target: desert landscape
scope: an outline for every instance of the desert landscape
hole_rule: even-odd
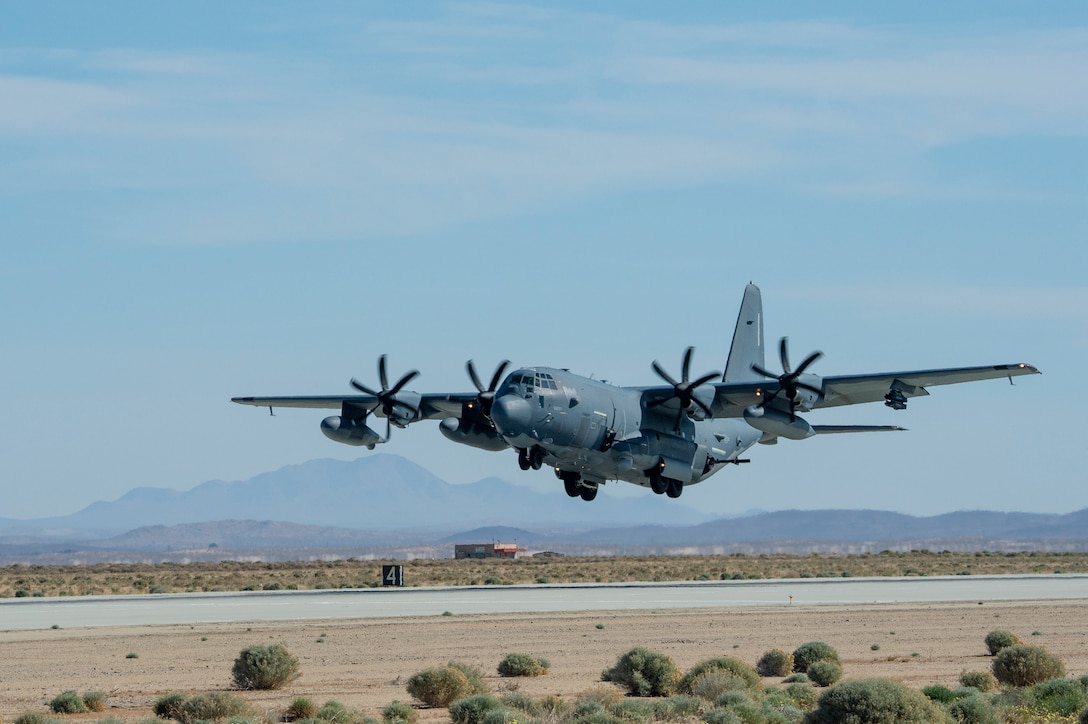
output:
[[[518,691],[535,697],[553,694],[568,699],[602,684],[601,673],[632,647],[642,646],[670,655],[682,669],[711,657],[732,656],[753,664],[770,648],[790,650],[813,639],[828,642],[840,652],[846,679],[886,677],[918,688],[935,682],[955,688],[960,672],[990,669],[984,638],[993,629],[1005,629],[1061,657],[1072,677],[1088,673],[1088,601],[1066,602],[784,607],[494,615],[412,618],[46,630],[0,632],[0,721],[10,722],[27,711],[46,713],[48,701],[66,689],[105,691],[108,705],[103,713],[63,716],[64,720],[95,721],[109,717],[130,720],[148,718],[157,697],[170,692],[198,693],[231,690],[231,664],[245,646],[283,643],[301,662],[302,676],[282,690],[238,693],[271,721],[279,720],[292,698],[307,695],[320,705],[331,698],[367,716],[380,717],[381,708],[396,700],[409,702],[405,681],[420,670],[458,660],[482,669],[495,693]],[[502,678],[495,673],[498,662],[512,651],[542,657],[552,663],[548,675],[535,678]],[[421,709],[421,722],[449,722],[446,709]]]

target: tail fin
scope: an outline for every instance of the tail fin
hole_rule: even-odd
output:
[[[763,339],[763,326],[761,294],[759,288],[750,282],[745,289],[727,363],[723,377],[723,382],[763,381],[763,376],[751,370],[753,364],[765,366]]]

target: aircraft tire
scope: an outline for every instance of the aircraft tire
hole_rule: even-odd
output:
[[[564,486],[566,494],[570,497],[578,497],[581,493],[582,486],[578,477],[571,476],[563,477]]]
[[[590,486],[581,486],[580,495],[583,500],[588,502],[594,500],[598,491],[598,485],[594,485]]]
[[[521,470],[526,471],[530,469],[531,465],[527,450],[522,449],[518,449],[518,463]]]
[[[668,479],[658,475],[654,475],[650,477],[650,486],[652,491],[658,495],[666,493],[668,486]]]
[[[544,454],[544,450],[538,446],[534,446],[529,452],[528,457],[530,466],[535,470],[539,470],[543,467]]]
[[[678,498],[681,496],[683,489],[683,482],[675,479],[667,479],[668,481],[666,492],[667,496],[671,498]]]

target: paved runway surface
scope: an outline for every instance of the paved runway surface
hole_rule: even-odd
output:
[[[329,591],[294,591],[2,599],[0,603],[0,630],[15,630],[136,625],[442,615],[446,611],[456,614],[589,610],[706,608],[736,606],[784,606],[801,605],[1088,599],[1088,575],[1033,575],[1029,576],[963,576],[915,578],[798,579],[755,581],[547,585],[527,586],[357,589]]]

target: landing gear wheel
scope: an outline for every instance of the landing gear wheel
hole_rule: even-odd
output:
[[[528,455],[528,451],[524,449],[518,449],[518,464],[521,470],[529,470],[531,466],[530,460]]]
[[[544,450],[538,446],[534,446],[528,453],[528,461],[533,470],[539,470],[542,468],[545,454]]]
[[[582,491],[582,487],[578,477],[565,477],[563,480],[566,494],[570,497],[578,497]]]
[[[667,490],[669,480],[667,478],[663,478],[660,474],[650,475],[650,486],[652,491],[657,495],[664,494]]]
[[[666,493],[669,498],[678,498],[682,495],[683,485],[682,481],[674,479],[667,479],[667,486]]]
[[[595,499],[598,491],[598,486],[594,484],[592,485],[582,485],[580,491],[581,498],[585,501],[591,501]]]

